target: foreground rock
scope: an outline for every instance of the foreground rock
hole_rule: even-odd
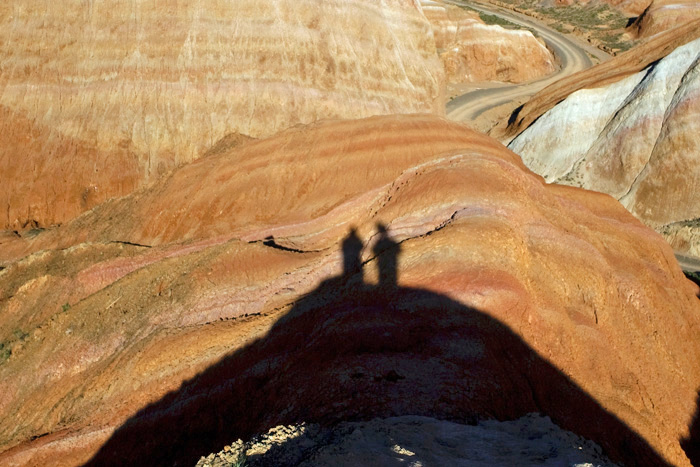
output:
[[[485,25],[476,12],[470,12],[458,7],[446,4],[439,0],[421,0],[423,11],[433,27],[436,45],[444,65],[448,81],[452,83],[464,83],[492,81],[519,83],[537,79],[552,73],[556,70],[556,59],[543,43],[526,30],[509,30],[497,25]]]
[[[321,123],[208,156],[181,169],[149,190],[106,204],[66,226],[39,235],[26,248],[44,250],[10,262],[0,273],[0,336],[8,353],[0,367],[0,464],[80,464],[92,458],[92,465],[190,464],[236,439],[245,439],[274,427],[305,422],[323,425],[415,414],[462,423],[487,419],[514,420],[534,411],[548,416],[561,427],[599,443],[612,460],[641,465],[689,465],[679,442],[689,436],[700,378],[700,304],[697,287],[685,279],[666,243],[607,195],[544,183],[498,142],[436,117],[418,116]]]
[[[421,112],[444,113],[444,75],[427,22],[418,5],[409,0],[314,1],[306,0],[180,2],[172,6],[144,0],[111,3],[74,0],[48,3],[42,0],[8,0],[0,5],[0,192],[0,229],[25,230],[64,222],[110,198],[125,195],[196,158],[226,134],[239,133],[255,137],[265,137],[291,126],[327,118],[358,118],[372,115]]]
[[[437,420],[429,417],[406,416],[373,420],[369,422],[345,422],[331,430],[314,425],[278,426],[246,443],[238,441],[216,454],[212,454],[199,460],[196,467],[223,467],[242,462],[249,466],[333,466],[388,465],[403,462],[413,465],[467,465],[475,467],[490,467],[498,465],[559,466],[585,467],[593,465],[600,467],[615,467],[601,452],[600,447],[556,426],[548,418],[531,414],[515,421],[501,422],[491,420],[469,425]]]
[[[692,42],[680,47],[659,62],[636,74],[604,87],[578,91],[548,112],[513,141],[509,147],[522,156],[525,163],[548,181],[578,186],[610,194],[621,201],[635,216],[664,234],[677,251],[700,257],[700,198],[696,195],[700,190],[700,143],[696,137],[700,132],[700,38]]]

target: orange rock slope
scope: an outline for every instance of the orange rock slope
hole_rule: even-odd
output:
[[[539,78],[548,75],[556,70],[555,58],[542,42],[528,30],[509,30],[497,25],[486,25],[475,11],[470,11],[436,0],[421,0],[423,11],[432,25],[438,51],[445,67],[447,79],[453,83],[464,83],[488,81],[519,83]]]
[[[192,161],[227,133],[239,133],[255,137],[266,136],[293,125],[328,118],[357,118],[380,114],[424,112],[444,113],[443,74],[428,22],[413,0],[314,1],[310,0],[162,2],[139,0],[124,2],[9,0],[0,4],[0,207],[0,229],[21,229],[61,223],[111,197],[123,195],[153,181],[182,163]]]
[[[632,26],[633,28],[641,38],[649,38],[663,31],[674,28],[700,18],[700,3],[696,0],[653,0],[636,20]]]
[[[180,169],[148,190],[105,204],[65,226],[19,242],[30,256],[7,261],[0,273],[0,334],[5,350],[0,368],[0,464],[6,465],[55,463],[74,466],[93,458],[93,464],[190,463],[234,440],[277,425],[305,421],[322,423],[410,414],[465,421],[486,418],[513,419],[533,411],[547,414],[559,425],[598,442],[613,459],[643,465],[689,465],[678,441],[687,438],[700,379],[700,304],[697,287],[685,279],[666,243],[608,196],[569,187],[549,185],[524,167],[519,158],[492,139],[436,117],[406,116],[320,123],[210,155]]]

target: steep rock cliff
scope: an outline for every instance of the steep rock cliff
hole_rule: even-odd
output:
[[[478,13],[447,4],[439,0],[422,0],[421,5],[426,16],[432,25],[436,44],[445,68],[447,79],[454,83],[462,83],[492,81],[519,83],[539,78],[556,71],[556,60],[547,47],[529,31],[506,29],[498,25],[486,25],[479,17]]]

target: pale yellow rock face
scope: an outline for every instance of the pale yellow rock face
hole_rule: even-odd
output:
[[[504,29],[500,26],[483,24],[477,13],[446,4],[439,0],[422,0],[421,5],[426,16],[432,25],[436,44],[443,62],[448,80],[453,83],[463,83],[487,81],[496,81],[518,83],[539,78],[556,71],[555,59],[549,50],[528,31]]]
[[[327,118],[357,118],[380,114],[444,112],[443,73],[429,25],[419,6],[411,0],[372,1],[312,0],[155,2],[143,0],[120,2],[70,0],[52,3],[44,0],[10,0],[0,4],[0,171],[3,175],[0,203],[3,207],[0,228],[20,229],[28,225],[48,225],[62,222],[110,197],[123,195],[198,157],[225,134],[239,133],[255,137],[270,135],[291,126]],[[71,180],[61,180],[60,171],[71,172]],[[29,146],[21,142],[41,140]],[[126,177],[118,184],[111,180]]]
[[[551,52],[528,31],[518,31],[508,30],[498,26],[489,26],[476,23],[473,27],[460,31],[459,40],[455,45],[441,55],[448,79],[454,82],[467,82],[496,81],[514,83],[522,83],[546,76],[556,70],[555,60]]]
[[[440,0],[421,0],[421,6],[426,17],[432,26],[437,50],[443,50],[458,41],[460,30],[472,27],[475,24],[483,24],[477,12],[472,10],[468,10],[444,3]]]

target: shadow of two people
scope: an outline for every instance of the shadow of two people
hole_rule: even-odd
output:
[[[363,243],[353,230],[343,243],[344,275],[326,280],[316,290],[299,299],[287,313],[276,322],[267,335],[229,355],[160,400],[140,410],[113,434],[87,465],[193,465],[202,456],[216,451],[237,438],[246,439],[277,425],[307,422],[329,426],[341,421],[356,421],[400,415],[423,415],[470,424],[482,419],[512,420],[535,411],[549,416],[558,425],[599,443],[612,459],[631,465],[667,465],[645,441],[538,354],[504,324],[481,312],[433,291],[398,286],[398,262],[401,246],[391,239],[383,226],[379,226],[379,238],[373,249],[379,272],[378,285],[365,283],[361,258]]]

